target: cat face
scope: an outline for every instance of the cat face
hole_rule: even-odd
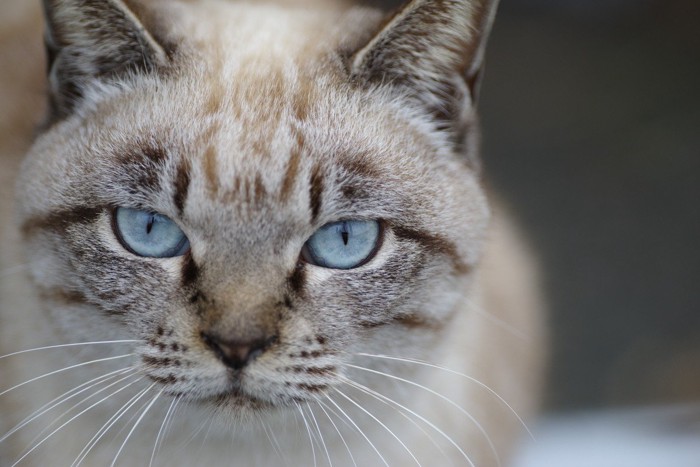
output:
[[[312,399],[343,380],[343,362],[360,349],[381,352],[428,345],[424,330],[447,326],[458,302],[471,280],[488,214],[475,166],[457,150],[475,147],[471,63],[452,63],[451,47],[439,46],[419,35],[427,17],[443,19],[446,39],[465,31],[434,11],[433,2],[415,2],[381,29],[377,15],[357,11],[339,18],[334,14],[270,16],[268,7],[210,3],[206,6],[170,3],[158,20],[139,19],[121,3],[90,2],[85,10],[70,9],[71,1],[48,2],[53,118],[27,158],[20,183],[21,217],[38,289],[48,302],[51,315],[73,340],[134,339],[136,366],[168,394],[242,410],[288,405]],[[408,46],[445,75],[431,81],[430,64],[393,59]],[[367,36],[348,38],[342,30],[366,23]],[[463,2],[464,22],[486,21]],[[224,24],[239,24],[237,31],[225,30]],[[302,34],[311,27],[318,34]]]

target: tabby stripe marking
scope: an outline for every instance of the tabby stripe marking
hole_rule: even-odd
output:
[[[318,164],[314,166],[311,176],[309,192],[310,200],[310,207],[312,214],[312,223],[315,223],[320,213],[322,205],[322,198],[324,187],[324,175],[321,166]]]
[[[21,227],[22,233],[27,236],[33,235],[42,230],[52,230],[62,232],[66,230],[71,226],[75,224],[88,224],[95,223],[101,214],[105,211],[105,207],[96,207],[78,206],[72,208],[56,212],[46,215],[33,217],[24,222]]]
[[[297,146],[292,151],[285,173],[280,194],[280,201],[284,202],[288,201],[295,183],[299,170],[301,159],[301,155],[305,145],[305,138],[299,129],[296,129]]]
[[[399,238],[419,243],[433,254],[439,254],[447,256],[452,260],[453,266],[456,271],[461,274],[465,274],[469,272],[470,268],[462,259],[458,253],[456,245],[448,240],[438,235],[434,235],[423,231],[415,230],[395,225],[392,229],[393,233]]]
[[[43,289],[40,294],[43,299],[58,302],[64,305],[84,305],[88,303],[88,300],[84,293],[73,290],[67,290],[59,288]]]
[[[189,160],[183,158],[178,167],[174,185],[174,192],[173,201],[181,216],[183,214],[185,205],[189,191],[189,188],[191,180],[191,166]]]
[[[290,275],[287,280],[289,285],[290,289],[300,296],[303,295],[305,285],[306,281],[306,271],[304,265],[298,265],[295,269]]]
[[[200,273],[200,269],[193,257],[190,250],[182,259],[181,282],[183,287],[188,287],[196,283],[199,277]]]

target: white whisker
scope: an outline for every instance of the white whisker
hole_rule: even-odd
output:
[[[37,377],[31,379],[22,383],[16,385],[0,393],[0,397],[14,390],[36,381],[40,380],[47,377],[77,368],[85,366],[92,364],[115,360],[129,357],[135,355],[133,352],[129,354],[121,355],[120,356],[98,359],[74,365],[68,367],[53,371]]]
[[[278,441],[272,430],[272,428],[268,426],[264,420],[258,419],[272,447],[276,454],[282,462],[286,465],[288,465],[286,457],[282,455],[281,449]]]
[[[348,380],[350,383],[358,389],[364,391],[368,394],[373,395],[399,407],[422,421],[432,428],[444,438],[458,450],[469,464],[471,467],[475,467],[475,465],[471,459],[455,441],[441,429],[421,415],[405,406],[378,392],[368,388],[356,382]]]
[[[389,467],[389,465],[385,459],[376,447],[366,435],[352,419],[330,396],[331,395],[326,395],[326,397],[346,418],[355,428],[369,444],[377,454],[380,458],[385,466]]]
[[[0,356],[0,360],[14,356],[30,353],[46,350],[51,350],[65,348],[84,346],[97,345],[125,344],[132,343],[136,343],[143,342],[140,340],[115,340],[111,341],[101,341],[77,343],[64,344],[47,346],[23,350]]]
[[[297,403],[295,403],[297,407],[302,418],[304,424],[306,428],[309,438],[311,446],[314,464],[314,467],[317,467],[317,460],[315,451],[314,442],[309,425],[303,412],[301,406]]]
[[[32,441],[31,445],[39,439],[54,426],[76,409],[102,393],[124,381],[135,376],[136,372],[125,376],[113,382],[89,395],[76,403],[57,417],[40,431]],[[136,380],[135,382],[139,381],[142,377]]]
[[[407,452],[416,463],[420,467],[422,467],[420,463],[413,453],[399,437],[387,426],[375,416],[351,398],[335,387],[335,391],[350,402],[357,407],[383,427],[393,438],[397,440],[400,444]]]
[[[444,450],[437,442],[430,433],[429,433],[413,419],[393,405],[371,393],[368,393],[362,389],[357,387],[355,382],[345,377],[341,377],[344,383],[350,385],[350,386],[367,394],[396,411],[400,415],[408,421],[426,436],[428,439],[449,462],[452,463]]]
[[[178,396],[172,399],[171,403],[167,410],[162,423],[156,437],[154,444],[154,446],[149,463],[149,467],[152,467],[157,455],[158,448],[161,441],[161,437],[164,433],[164,429],[171,414],[174,408],[179,401],[182,396]]]
[[[163,439],[166,439],[169,435],[172,429],[174,420],[176,416],[178,410],[181,406],[181,403],[184,397],[183,395],[178,395],[176,402],[169,420],[167,422],[164,430]],[[158,449],[156,456],[158,456],[162,447],[162,442]]]
[[[120,447],[111,464],[110,467],[114,467],[121,453],[136,429],[145,416],[149,411],[161,395],[163,394],[164,390],[161,390],[150,402],[148,405],[143,411],[138,419],[129,432],[127,436],[124,441]],[[149,390],[154,387],[156,383],[154,383],[147,389]]]
[[[500,457],[490,437],[480,423],[468,412],[458,404],[449,398],[428,387],[410,380],[376,370],[351,364],[342,364],[345,366],[379,375],[405,383],[421,389],[432,394],[453,406],[469,419],[477,428],[486,440],[496,460],[499,467],[501,466]]]
[[[437,369],[466,379],[476,384],[484,389],[497,398],[501,403],[505,405],[508,409],[517,419],[532,439],[536,440],[532,432],[524,421],[510,404],[494,390],[490,387],[477,379],[451,369],[438,365],[420,360],[407,358],[403,358],[384,355],[376,355],[365,353],[358,353],[354,355],[375,358],[410,363]]]
[[[310,414],[320,438],[321,444],[324,450],[329,463],[329,466],[332,467],[333,465],[326,443],[319,425],[314,413],[309,404],[307,402],[307,409]]]
[[[31,449],[21,456],[12,466],[12,467],[16,466],[40,446],[49,439],[55,434],[73,421],[85,413],[122,391],[139,381],[137,380],[126,385],[93,404],[79,413],[74,416],[54,430],[31,448]]]
[[[125,369],[120,369],[100,376],[82,384],[66,392],[47,403],[25,418],[9,431],[4,436],[0,437],[0,444],[15,433],[43,415],[60,405],[106,381],[108,381],[130,371],[134,371],[134,367],[130,367]]]
[[[146,394],[151,387],[140,390],[136,395],[135,395],[121,406],[102,426],[88,442],[80,452],[70,467],[77,467],[85,460],[91,451],[114,425],[122,418],[124,414]]]
[[[333,426],[334,427],[342,442],[345,446],[348,453],[354,466],[357,467],[357,465],[348,444],[347,443],[341,432],[337,426],[328,412],[329,409],[332,412],[337,416],[338,416],[333,410],[329,408],[326,410],[327,406],[316,396],[317,403],[318,401],[319,406]]]

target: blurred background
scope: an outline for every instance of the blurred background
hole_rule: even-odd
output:
[[[700,0],[502,0],[487,56],[487,68],[480,105],[484,130],[483,151],[488,183],[506,196],[542,260],[551,311],[552,357],[546,404],[548,412],[700,402]]]
[[[507,196],[542,258],[550,301],[553,347],[547,408],[554,411],[600,407],[700,402],[700,1],[694,0],[502,0],[490,47],[481,105],[484,128],[484,158],[490,181]]]

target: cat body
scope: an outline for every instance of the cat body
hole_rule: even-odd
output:
[[[475,104],[484,45],[496,6],[488,2],[413,1],[388,19],[378,11],[340,3],[46,0],[49,104],[43,106],[43,73],[37,16],[25,2],[12,2],[2,46],[2,255],[0,309],[0,355],[43,346],[89,343],[10,356],[0,360],[1,381],[0,396],[0,439],[1,465],[63,465],[82,460],[85,465],[148,465],[369,465],[442,464],[490,466],[505,462],[537,400],[540,371],[542,326],[535,271],[524,246],[506,218],[491,210],[480,182]],[[365,260],[347,268],[326,267],[309,259],[309,241],[325,227],[341,221],[377,225],[377,243]],[[137,254],[124,239],[119,214],[125,210],[162,214],[186,234],[188,251],[163,258]],[[46,403],[47,412],[14,432],[13,428]],[[31,123],[46,119],[30,148]]]

